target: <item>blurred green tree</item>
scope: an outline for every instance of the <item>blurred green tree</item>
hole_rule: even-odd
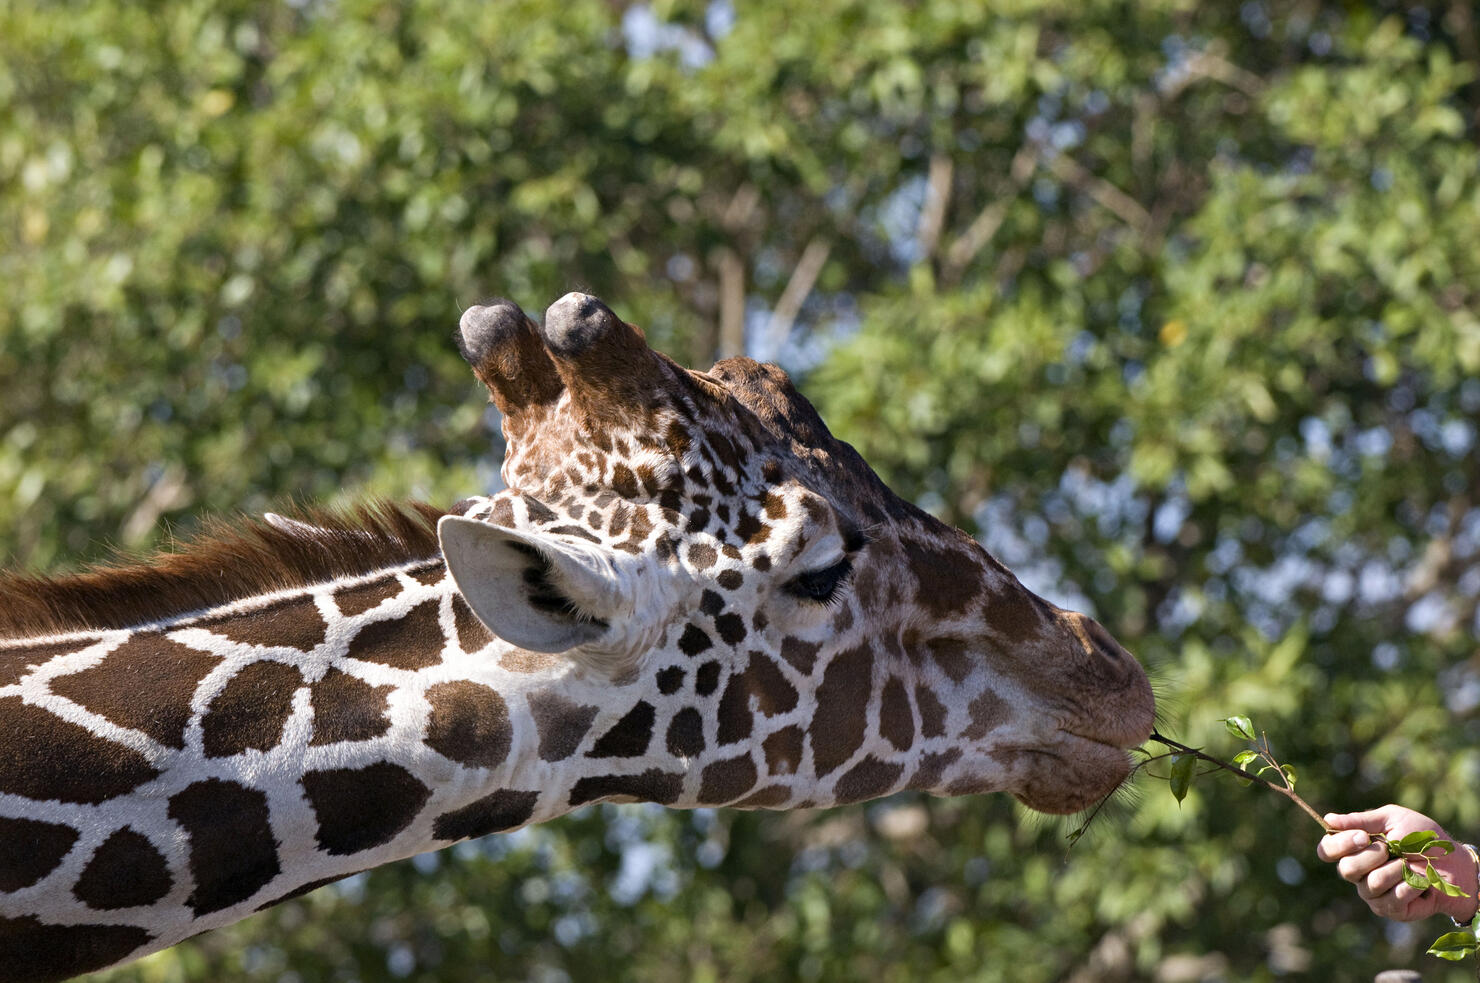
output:
[[[499,448],[448,337],[460,306],[500,292],[535,307],[576,286],[599,293],[683,361],[746,350],[797,370],[828,420],[903,493],[973,531],[1041,593],[1097,614],[1161,676],[1166,729],[1195,743],[1218,738],[1217,717],[1253,710],[1315,803],[1346,810],[1397,798],[1475,836],[1480,826],[1480,151],[1480,43],[1472,4],[1256,0],[1238,5],[1152,2],[596,3],[183,0],[165,7],[11,1],[0,17],[0,457],[0,553],[42,569],[149,544],[207,512],[371,492],[448,501],[490,486]],[[1312,829],[1271,797],[1201,781],[1180,808],[1161,789],[1114,805],[1066,860],[1061,824],[1031,821],[1006,799],[897,800],[814,815],[682,814],[613,806],[363,875],[108,975],[109,980],[1038,980],[1369,979],[1378,968],[1421,963],[1429,980],[1469,975],[1416,954],[1433,932],[1381,924],[1313,854]]]

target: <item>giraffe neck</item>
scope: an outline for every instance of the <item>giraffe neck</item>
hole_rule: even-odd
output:
[[[681,769],[630,766],[637,732],[653,721],[598,720],[613,685],[563,658],[522,651],[490,635],[458,595],[439,558],[270,595],[138,627],[0,643],[0,958],[9,932],[25,952],[40,953],[39,943],[63,932],[80,949],[109,956],[102,964],[67,967],[73,973],[158,949],[339,877],[460,840],[548,819],[589,801],[626,796],[672,800],[682,781]]]

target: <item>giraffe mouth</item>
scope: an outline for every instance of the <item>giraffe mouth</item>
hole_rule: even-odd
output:
[[[1134,762],[1128,748],[1096,738],[1061,730],[1056,746],[1005,750],[993,753],[1011,771],[1010,792],[1023,804],[1036,811],[1051,814],[1066,814],[1081,811],[1113,793],[1131,773]]]

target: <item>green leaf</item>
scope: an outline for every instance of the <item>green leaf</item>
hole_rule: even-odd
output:
[[[1171,791],[1179,803],[1184,799],[1191,784],[1197,759],[1192,754],[1177,754],[1173,756],[1169,781]]]
[[[1287,787],[1293,790],[1296,783],[1296,774],[1293,766],[1284,763],[1280,768],[1286,781]]]
[[[1460,931],[1445,934],[1434,940],[1426,954],[1452,961],[1460,961],[1475,951],[1477,947],[1477,937],[1473,931]]]
[[[1232,759],[1232,763],[1238,766],[1242,766],[1251,761],[1255,760],[1258,756],[1255,751],[1246,749],[1237,753]]]
[[[1426,873],[1415,869],[1405,863],[1403,870],[1404,880],[1411,886],[1421,891],[1427,890],[1430,886]]]
[[[1425,830],[1409,833],[1398,840],[1396,846],[1399,852],[1403,854],[1416,853],[1422,853],[1424,849],[1439,839],[1437,832]]]
[[[1425,868],[1425,876],[1429,886],[1442,890],[1447,882],[1430,861]]]
[[[1235,715],[1223,719],[1226,728],[1233,736],[1252,741],[1256,735],[1250,717],[1239,715]]]

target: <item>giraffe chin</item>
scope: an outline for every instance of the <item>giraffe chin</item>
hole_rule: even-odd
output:
[[[1034,811],[1058,815],[1074,813],[1086,809],[1113,793],[1130,774],[1134,762],[1127,750],[1114,745],[1062,732],[1059,743],[1051,749],[1014,749],[994,752],[992,756],[1012,772],[1009,789],[1015,798]]]

